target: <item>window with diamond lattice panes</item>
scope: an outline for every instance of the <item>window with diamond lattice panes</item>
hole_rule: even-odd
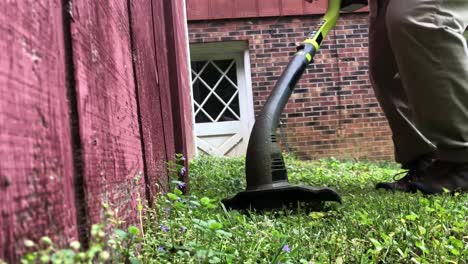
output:
[[[253,102],[250,77],[250,60],[247,42],[207,43],[191,45],[191,67],[194,127],[196,148],[198,153],[220,156],[234,156],[245,155],[249,135],[254,121]]]
[[[235,60],[208,60],[206,61],[196,61],[192,62],[192,85],[194,100],[194,111],[196,123],[225,122],[228,121],[240,121],[239,96],[239,92],[237,76],[237,66]]]

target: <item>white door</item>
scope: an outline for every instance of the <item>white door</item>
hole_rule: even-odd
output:
[[[249,56],[247,51],[218,54],[197,54],[191,50],[192,58],[191,65],[192,79],[193,107],[195,123],[195,131],[197,152],[218,156],[232,156],[245,155],[247,144],[254,118],[250,79],[250,69],[245,67],[245,58]]]

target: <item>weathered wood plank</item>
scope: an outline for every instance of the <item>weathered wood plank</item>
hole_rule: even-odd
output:
[[[159,71],[166,76],[159,76],[157,69],[161,59],[156,57],[155,44],[155,40],[161,41],[166,39],[155,38],[153,27],[152,12],[151,7],[151,0],[144,0],[131,3],[131,14],[132,38],[134,53],[134,66],[136,73],[136,80],[139,103],[139,108],[142,134],[144,145],[146,172],[146,183],[149,193],[149,201],[151,202],[158,191],[158,186],[163,186],[167,185],[167,153],[166,149],[172,146],[166,146],[165,127],[172,127],[172,123],[164,123],[162,112],[171,112],[170,108],[163,109],[161,105],[161,94],[160,89],[169,89],[167,78],[167,70]],[[164,26],[158,23],[157,27]],[[170,129],[168,132],[173,133]],[[169,152],[173,153],[173,149]]]
[[[210,16],[209,15],[209,1],[211,0],[187,0],[187,9],[191,11],[189,12],[188,13],[188,19],[190,20],[194,20],[205,19]]]
[[[74,2],[72,11],[73,21],[71,28],[80,129],[83,151],[85,188],[90,224],[100,221],[103,211],[100,206],[104,203],[109,203],[111,207],[118,209],[118,216],[129,223],[136,221],[136,203],[138,195],[144,200],[145,195],[143,179],[138,177],[143,171],[142,153],[137,113],[137,109],[130,43],[128,8],[126,0],[105,0],[101,1],[85,0]]]
[[[60,246],[77,238],[73,185],[73,168],[71,151],[70,128],[65,81],[65,62],[62,29],[61,1],[36,0],[38,1],[0,1],[0,158],[0,257],[14,263],[18,262],[18,256],[23,250],[23,241],[27,238],[36,240],[43,236],[51,236]]]
[[[312,14],[322,14],[326,12],[328,4],[328,0],[316,0],[311,3],[300,0],[238,0],[234,1],[222,0],[187,0],[188,6],[187,5],[188,20],[200,20],[223,19],[235,18],[252,17],[287,16],[298,16]],[[367,7],[357,11],[360,12],[369,12]]]
[[[259,16],[279,16],[281,13],[281,0],[257,0],[258,4],[259,14]]]
[[[165,110],[161,112],[164,125],[164,140],[166,148],[166,152],[167,160],[173,160],[175,156],[175,143],[174,133],[175,125],[172,112],[171,89],[177,89],[171,85],[169,71],[169,65],[172,65],[176,63],[175,61],[169,61],[168,56],[169,51],[175,50],[173,46],[168,46],[167,38],[171,36],[171,31],[166,31],[166,16],[170,16],[170,14],[166,14],[164,6],[167,2],[152,0],[153,5],[153,16],[154,32],[156,56],[157,75],[159,80],[161,108]],[[162,183],[164,187],[167,185],[167,178],[165,179],[160,179],[160,183]]]
[[[210,17],[216,19],[218,18],[222,18],[233,17],[235,13],[234,10],[235,4],[234,6],[234,1],[230,0],[210,0],[209,5],[209,11]]]
[[[174,128],[174,139],[175,151],[182,154],[186,157],[192,157],[194,148],[193,133],[192,110],[190,76],[188,60],[188,47],[187,24],[186,20],[184,0],[174,0],[169,2],[165,7],[167,40],[167,46],[171,47],[168,51],[168,62],[170,86],[171,88],[166,97],[170,97],[172,104],[172,111],[174,124],[178,124]],[[187,172],[181,177],[188,181]],[[188,166],[188,158],[184,163]]]
[[[291,15],[304,14],[303,6],[304,4],[304,0],[280,0],[282,1],[281,6],[281,15],[286,16]]]
[[[247,0],[236,0],[238,1],[234,1],[235,6],[234,7],[234,16],[239,18],[246,17],[254,17],[258,16],[258,11],[259,13],[258,7],[258,3],[257,1]]]
[[[328,1],[324,0],[317,0],[319,1],[314,1],[310,3],[304,1],[304,13],[307,14],[322,14],[326,12],[328,5]]]

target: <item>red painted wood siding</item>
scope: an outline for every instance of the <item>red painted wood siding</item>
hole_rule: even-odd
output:
[[[23,239],[27,238],[35,240],[46,235],[61,245],[77,238],[76,223],[76,216],[73,185],[73,168],[70,133],[70,125],[65,82],[65,59],[64,52],[61,1],[36,0],[38,1],[0,1],[0,223],[0,257],[12,263],[19,263],[18,256],[23,250]]]
[[[165,127],[165,132],[164,136],[167,148],[166,153],[169,160],[173,160],[176,152],[175,147],[174,126],[176,121],[173,120],[173,112],[167,110],[172,109],[171,94],[171,87],[169,71],[169,63],[170,59],[168,53],[171,49],[167,42],[167,38],[173,34],[174,29],[170,30],[166,33],[166,24],[165,20],[166,16],[170,16],[169,14],[165,14],[164,10],[165,6],[170,4],[170,0],[166,2],[162,1],[152,0],[153,14],[152,20],[154,27],[154,33],[155,45],[156,67],[158,78],[159,86],[161,90],[160,98],[162,111],[161,114],[165,124],[172,124]],[[168,181],[168,176],[163,179],[158,179],[162,185],[166,185]]]
[[[190,72],[188,49],[187,30],[185,0],[171,0],[165,6],[164,12],[166,27],[168,52],[169,62],[167,66],[170,74],[169,77],[171,90],[170,98],[172,102],[172,113],[175,126],[174,127],[175,151],[178,153],[183,153],[187,158],[183,164],[188,167],[188,158],[192,157],[194,148],[193,135],[193,127],[191,95]],[[188,180],[186,172],[182,177]],[[158,17],[155,14],[154,18]]]
[[[44,235],[49,236],[61,247],[78,238],[85,246],[88,241],[87,235],[91,224],[101,222],[104,211],[101,204],[109,203],[111,210],[118,209],[117,216],[127,224],[136,224],[137,196],[144,202],[152,200],[160,185],[164,187],[168,179],[167,162],[173,158],[176,151],[190,156],[191,128],[190,93],[184,0],[167,1],[153,0],[130,1],[126,0],[93,0],[73,1],[71,10],[68,6],[68,0],[0,1],[0,244],[0,259],[17,264],[19,256],[24,252],[24,239],[37,240]]]
[[[85,0],[74,2],[73,7],[74,20],[71,26],[76,85],[80,126],[80,133],[83,150],[85,190],[90,223],[99,222],[102,216],[102,203],[108,203],[119,210],[119,217],[130,222],[135,222],[136,202],[137,195],[145,198],[144,179],[134,182],[137,175],[144,171],[139,127],[130,41],[128,9],[126,0],[113,0],[103,1]]]
[[[205,20],[218,19],[237,18],[254,17],[277,16],[303,15],[310,14],[323,14],[326,10],[328,4],[328,0],[317,0],[310,3],[303,0],[221,0],[187,0],[187,6],[188,20]]]
[[[152,202],[156,193],[162,191],[159,187],[167,186],[167,160],[174,158],[174,142],[172,128],[173,126],[171,112],[164,109],[170,109],[170,101],[166,98],[169,93],[168,70],[163,66],[167,60],[165,45],[161,46],[161,44],[165,44],[164,15],[156,14],[157,20],[153,29],[153,20],[151,7],[151,0],[131,1],[132,27],[132,37],[134,45],[134,62],[136,74],[137,88],[138,94],[143,145],[145,153],[146,169],[146,181],[147,185],[149,202]],[[161,1],[155,1],[155,11],[162,12]],[[157,42],[153,41],[156,39],[160,40]]]

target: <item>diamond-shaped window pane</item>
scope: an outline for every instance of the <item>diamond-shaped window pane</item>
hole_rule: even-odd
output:
[[[234,115],[231,111],[228,110],[230,109],[226,109],[226,110],[223,114],[219,120],[219,122],[233,121],[237,121],[240,119]]]
[[[196,123],[205,123],[212,122],[205,114],[204,112],[200,111],[196,114],[195,119]]]
[[[199,104],[201,104],[203,101],[208,95],[210,91],[201,81],[202,80],[197,80],[193,83],[192,87],[194,100]]]
[[[224,72],[226,71],[233,61],[234,60],[214,60],[216,61],[212,61]],[[233,67],[235,70],[235,65]]]
[[[204,70],[200,75],[200,78],[207,84],[212,88],[214,88],[214,87],[220,78],[221,78],[222,74],[217,70],[213,64],[209,63]]]
[[[237,116],[240,116],[240,112],[239,101],[238,95],[236,95],[236,97],[231,103],[229,106],[230,109],[234,111],[234,114],[235,112]]]
[[[227,74],[227,75],[233,83],[237,85],[237,71],[236,66],[234,63],[233,67],[231,67]]]
[[[207,62],[205,61],[193,61],[192,60],[191,65],[192,70],[198,74]]]
[[[218,118],[217,117],[221,112],[224,108],[225,105],[221,102],[220,101],[216,96],[212,95],[211,95],[206,103],[203,107],[204,110],[214,119]]]
[[[216,60],[212,61],[202,61],[192,62],[193,85],[192,86],[194,99],[196,103],[194,107],[196,115],[195,119],[197,123],[216,122],[230,121],[239,120],[240,114],[237,81],[237,68],[234,60]]]
[[[223,79],[219,85],[218,87],[219,87],[216,91],[217,95],[223,99],[225,103],[229,102],[229,101],[236,92],[237,90],[237,88],[232,85],[226,78],[223,78]]]
[[[230,107],[227,107],[219,118],[218,122],[229,121],[238,121],[239,119],[239,100],[237,94],[233,99],[229,106]]]

